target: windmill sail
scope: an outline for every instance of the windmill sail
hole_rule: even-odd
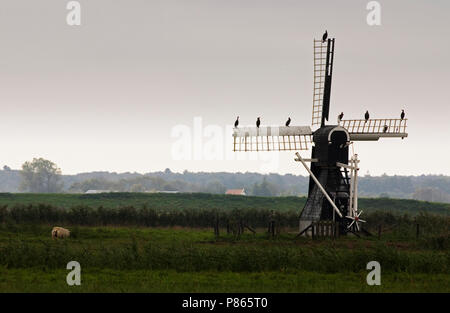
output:
[[[262,127],[258,128],[254,127],[249,127],[235,128],[233,132],[233,151],[287,151],[308,150],[311,143],[312,129],[308,126],[293,126],[289,127],[281,126],[274,126],[270,127]]]
[[[407,119],[393,119],[390,118],[386,119],[372,119],[366,120],[362,119],[350,120],[342,120],[339,124],[349,131],[351,141],[376,141],[382,138],[403,138],[408,137],[407,128]]]
[[[328,39],[325,43],[321,40],[314,40],[314,76],[313,99],[312,121],[312,125],[324,126],[326,119],[328,122],[331,90],[332,73],[334,53],[334,38],[332,39]]]

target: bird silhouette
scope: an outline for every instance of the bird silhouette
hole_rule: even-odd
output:
[[[256,126],[258,129],[261,123],[260,118],[260,117],[258,117],[256,122]]]
[[[291,118],[289,117],[285,124],[288,128],[289,127],[291,120]]]
[[[239,116],[237,116],[237,118],[234,124],[234,127],[237,128],[239,124]]]
[[[366,110],[365,117],[365,123],[368,121],[370,116],[368,110]]]
[[[384,124],[383,133],[386,133],[388,129],[388,127],[389,126],[385,125]]]
[[[323,35],[322,39],[322,43],[324,43],[326,40],[328,36],[327,29],[326,31]]]
[[[338,119],[341,121],[343,118],[344,117],[344,113],[342,112],[338,115]]]
[[[400,116],[402,121],[404,119],[405,115],[405,113],[403,109],[402,110],[401,115]]]

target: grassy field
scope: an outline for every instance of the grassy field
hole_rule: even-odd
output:
[[[155,209],[203,209],[210,208],[233,209],[247,209],[251,208],[281,211],[300,211],[306,201],[306,197],[271,197],[237,196],[195,193],[166,194],[162,193],[116,193],[94,194],[41,194],[19,193],[0,193],[0,206],[5,205],[10,206],[32,204],[45,204],[63,208],[78,206],[102,207],[114,208],[122,206],[132,206],[136,207],[147,205]],[[434,203],[412,200],[380,198],[360,198],[359,203],[360,207],[368,211],[374,211],[378,210],[401,213],[417,214],[421,211],[450,216],[450,204]]]
[[[248,197],[199,194],[119,194],[84,195],[0,194],[0,292],[450,292],[450,226],[449,209],[447,205],[404,200],[382,199],[364,199],[359,203],[367,213],[368,229],[375,234],[379,224],[383,230],[381,238],[377,236],[359,238],[348,236],[333,240],[313,240],[306,238],[295,239],[298,211],[305,199],[293,197],[281,198]],[[211,223],[216,210],[220,210],[227,219],[242,218],[256,228],[256,235],[248,231],[239,236],[225,231],[223,223],[219,238],[214,236]],[[82,285],[70,287],[66,284],[66,264],[73,259],[81,264]],[[366,282],[366,264],[374,259],[381,264],[381,286],[368,286]],[[55,221],[71,230],[71,237],[63,240],[52,240],[50,233]],[[267,233],[267,219],[271,210],[278,212],[279,234],[273,238]],[[186,218],[192,220],[186,224],[199,225],[198,219],[204,219],[204,227],[184,227]],[[420,225],[420,236],[416,239],[416,224]]]
[[[17,292],[450,292],[450,278],[449,271],[450,257],[448,249],[433,249],[426,240],[394,240],[388,235],[380,240],[373,238],[359,239],[352,237],[335,240],[312,241],[305,238],[293,240],[295,232],[282,234],[272,239],[260,229],[256,235],[244,233],[239,240],[225,234],[216,239],[210,229],[110,227],[75,227],[75,238],[54,241],[50,237],[51,225],[23,225],[14,227],[3,225],[0,231],[0,291]],[[82,286],[68,287],[65,278],[69,271],[65,269],[66,264],[73,260],[79,261],[82,269]],[[368,272],[365,268],[366,263],[373,260],[380,262],[382,269],[382,286],[368,286],[365,281]]]
[[[205,271],[193,273],[188,272],[164,271],[134,270],[119,271],[110,269],[101,269],[89,268],[82,271],[82,281],[81,286],[68,286],[65,281],[68,270],[60,270],[44,271],[40,269],[10,269],[0,268],[0,291],[15,292],[166,292],[229,292],[234,293],[257,292],[273,292],[277,293],[302,292],[449,292],[449,280],[448,275],[440,274],[435,275],[399,273],[382,275],[382,282],[381,286],[368,286],[365,281],[367,272],[353,273],[340,273],[326,274],[314,272],[293,271],[289,272],[265,272],[247,273],[225,272],[209,272]]]

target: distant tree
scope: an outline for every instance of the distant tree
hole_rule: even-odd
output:
[[[142,184],[138,183],[134,184],[133,184],[130,189],[131,192],[144,192],[145,190],[144,186]]]
[[[152,180],[152,187],[156,190],[163,190],[166,183],[166,182],[163,178],[159,177],[154,177]]]
[[[253,188],[252,194],[258,196],[273,196],[277,195],[278,192],[276,186],[268,182],[266,178],[264,178],[262,182],[259,184],[255,183],[254,187]]]
[[[123,191],[120,186],[120,182],[114,182],[106,180],[102,178],[98,179],[94,178],[92,179],[88,179],[81,182],[77,182],[72,184],[69,189],[70,191],[75,192],[85,192],[89,190],[108,190],[115,191],[119,190]]]
[[[442,191],[437,188],[431,187],[426,187],[424,188],[419,188],[413,193],[412,198],[416,200],[426,201],[433,202],[449,202],[450,200],[450,195]]]
[[[22,166],[21,177],[21,181],[19,189],[22,191],[34,192],[39,193],[43,193],[60,192],[62,189],[62,183],[60,182],[61,176],[61,171],[56,164],[48,160],[41,158],[34,158],[31,162],[29,161],[25,162]]]
[[[182,188],[186,183],[182,181],[178,180],[174,180],[176,181],[171,181],[166,183],[162,186],[162,190],[165,191],[183,191]]]
[[[3,167],[4,172],[5,171],[11,171],[11,168],[9,166],[5,165]]]
[[[217,194],[221,194],[225,193],[226,189],[226,187],[218,180],[212,180],[214,181],[209,181],[206,185],[206,189],[205,187],[204,192]]]

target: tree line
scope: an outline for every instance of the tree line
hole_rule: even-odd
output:
[[[152,227],[172,227],[177,226],[195,228],[225,228],[231,232],[235,232],[238,227],[243,230],[244,226],[250,230],[258,228],[268,229],[273,221],[278,233],[281,229],[298,229],[299,214],[298,210],[280,211],[265,209],[248,208],[244,209],[219,209],[215,208],[195,209],[156,209],[146,205],[138,206],[123,206],[115,208],[109,208],[101,206],[95,208],[88,206],[81,205],[65,209],[46,204],[31,205],[0,206],[0,227],[15,225],[53,225],[76,226],[129,226]],[[374,211],[366,214],[363,218],[367,221],[366,228],[375,234],[379,229],[394,234],[398,237],[415,237],[415,227],[418,223],[424,236],[433,235],[438,235],[445,239],[445,245],[449,244],[450,217],[442,216],[422,212],[414,216],[407,214],[394,214],[390,212]]]
[[[227,173],[223,172],[211,173],[200,172],[196,173],[186,171],[177,174],[169,169],[163,171],[143,174],[135,173],[93,172],[74,175],[63,175],[60,168],[53,162],[39,157],[24,163],[21,170],[13,170],[6,165],[0,172],[0,191],[7,192],[20,192],[57,193],[62,192],[83,193],[89,190],[102,190],[126,192],[172,191],[187,192],[198,192],[218,194],[223,194],[228,189],[244,188],[247,195],[268,196],[295,196],[307,194],[309,180],[308,176],[270,174],[264,175],[256,173]],[[450,177],[441,175],[403,176],[376,176],[364,175],[359,180],[359,194],[364,197],[380,197],[403,198],[437,202],[450,202]]]
[[[124,206],[116,208],[108,208],[101,206],[96,208],[82,205],[64,209],[44,204],[33,205],[16,205],[9,207],[5,205],[0,207],[0,224],[10,223],[19,224],[47,224],[93,226],[105,226],[110,225],[123,226],[168,227],[176,226],[198,228],[208,228],[217,223],[223,228],[237,223],[241,223],[255,227],[267,227],[269,221],[275,220],[279,226],[292,227],[298,226],[298,211],[290,211],[277,212],[265,209],[215,209],[211,208],[201,209],[155,209],[145,205],[139,207],[129,206]]]

